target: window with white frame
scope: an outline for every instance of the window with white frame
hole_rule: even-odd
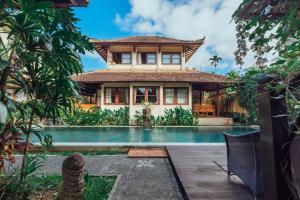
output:
[[[181,64],[181,53],[162,53],[162,64]]]
[[[188,104],[187,100],[188,98],[188,90],[185,88],[178,88],[177,91],[177,104]]]
[[[154,52],[141,52],[137,54],[138,56],[138,64],[156,64],[156,53]]]
[[[159,104],[159,87],[134,87],[134,103],[137,104],[148,103],[155,104]]]
[[[170,88],[165,88],[167,89],[164,89],[165,100],[165,104],[174,104],[174,102],[175,90]]]
[[[122,88],[106,87],[105,90],[105,104],[129,104],[129,88]]]
[[[131,64],[131,53],[129,52],[113,52],[112,54],[113,64]]]
[[[188,105],[188,88],[164,88],[164,104],[167,105]]]

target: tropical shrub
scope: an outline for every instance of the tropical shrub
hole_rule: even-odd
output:
[[[152,125],[161,126],[189,126],[198,125],[198,122],[196,118],[194,118],[193,114],[191,109],[184,109],[183,107],[179,106],[180,107],[176,107],[173,109],[165,109],[164,114],[165,115],[154,117],[152,114],[151,119],[151,123]],[[137,125],[143,125],[143,114],[137,111],[135,117],[135,121]]]
[[[32,192],[34,190],[42,186],[38,183],[39,176],[32,175],[43,165],[46,157],[43,154],[35,156],[30,156],[26,155],[25,158],[25,164],[24,169],[18,168],[14,168],[9,171],[6,173],[1,173],[0,176],[0,199],[12,200],[16,200],[27,199],[28,197]],[[20,178],[21,174],[23,176],[22,181]]]
[[[156,124],[159,125],[169,125],[182,126],[186,126],[197,125],[198,123],[196,119],[194,117],[191,109],[184,109],[183,107],[179,106],[180,107],[176,107],[173,109],[165,109],[164,115],[156,118]]]
[[[76,109],[72,112],[64,113],[62,117],[62,120],[69,125],[79,125],[84,126],[89,125],[93,126],[98,125],[129,125],[129,109],[130,108],[126,107],[125,108],[121,108],[113,111],[108,109],[100,110],[102,109],[95,108],[85,111],[81,109]]]
[[[82,35],[80,31],[76,26],[78,20],[74,15],[73,10],[68,8],[64,9],[55,9],[52,1],[20,0],[2,0],[0,4],[0,29],[1,33],[0,42],[0,167],[3,167],[5,159],[14,162],[12,150],[17,148],[23,152],[22,170],[20,174],[16,174],[22,183],[25,177],[26,155],[28,150],[30,134],[34,133],[40,134],[33,129],[39,125],[37,119],[52,119],[53,121],[67,108],[71,109],[78,94],[79,86],[70,78],[74,74],[78,74],[82,72],[82,64],[80,60],[80,53],[83,54],[87,51],[92,51],[93,47],[88,37]],[[28,97],[26,101],[20,102],[16,101],[8,94],[6,90],[9,85],[13,85],[18,89],[15,91],[24,93]],[[20,138],[25,138],[25,142],[19,139]],[[41,134],[39,138],[43,138]]]
[[[26,156],[26,164],[24,170],[24,176],[22,182],[20,179],[20,174],[22,173],[20,168],[14,168],[6,173],[0,174],[0,199],[7,200],[39,199],[47,199],[50,197],[45,195],[45,194],[50,192],[51,196],[54,200],[56,198],[52,196],[59,192],[62,182],[62,175],[50,174],[38,175],[36,174],[37,170],[45,164],[46,155],[40,154],[36,156]],[[84,195],[83,200],[107,199],[116,179],[116,176],[93,176],[88,173],[88,171],[85,171],[84,178]]]
[[[287,78],[289,74],[286,69],[278,66],[271,65],[267,68],[262,68],[252,67],[246,70],[243,74],[238,74],[235,70],[225,75],[230,79],[236,78],[237,84],[230,87],[225,90],[229,93],[233,93],[237,94],[237,97],[241,106],[245,108],[248,112],[248,116],[245,116],[248,123],[254,124],[258,123],[257,93],[257,87],[258,85],[257,80],[264,74],[275,74],[281,78],[282,80]],[[269,87],[272,87],[274,90],[279,91],[286,88],[287,94],[287,99],[290,121],[296,118],[297,114],[300,110],[300,104],[299,95],[300,86],[291,88],[286,87],[283,82],[274,86],[273,87],[270,83]]]
[[[291,87],[285,78],[294,74],[300,70],[299,48],[300,46],[300,23],[299,10],[300,0],[276,1],[259,1],[257,5],[262,12],[257,12],[256,16],[251,16],[245,20],[243,13],[250,2],[249,0],[243,0],[231,18],[236,22],[237,49],[235,53],[236,63],[242,67],[246,57],[251,51],[255,53],[256,64],[245,72],[239,74],[240,78],[239,84],[236,88],[240,98],[240,103],[244,104],[250,112],[250,117],[257,122],[256,102],[255,97],[258,77],[263,74],[271,74],[278,79],[268,86],[278,92],[285,90],[287,99],[289,115],[291,121],[295,121],[300,105],[299,95],[300,85]],[[281,15],[274,15],[272,8],[276,8]]]
[[[137,110],[134,116],[136,125],[141,126],[143,125],[144,121],[143,113],[138,111]],[[151,116],[151,122],[155,121],[154,119],[153,121],[154,116]]]

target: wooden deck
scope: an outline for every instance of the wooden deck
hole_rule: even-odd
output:
[[[220,169],[214,162],[215,161],[226,168],[226,150],[225,146],[167,146],[167,150],[170,156],[173,167],[176,172],[178,181],[181,188],[182,189],[186,199],[194,200],[203,199],[207,199],[222,200],[226,199],[235,200],[250,200],[254,199],[250,190],[235,176],[231,176],[229,180],[226,172]]]
[[[168,153],[167,153],[165,148],[143,148],[133,147],[135,148],[130,148],[128,152],[128,157],[131,158],[166,158],[168,157]]]

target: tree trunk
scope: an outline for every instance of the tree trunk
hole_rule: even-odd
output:
[[[26,138],[25,147],[23,153],[23,157],[21,171],[21,175],[20,180],[22,181],[24,177],[24,171],[26,159],[25,160],[28,151],[29,143],[29,138],[32,125],[33,119],[33,113],[32,111],[30,118],[29,125],[28,123],[28,128],[26,134]]]

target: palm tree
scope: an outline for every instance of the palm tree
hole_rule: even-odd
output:
[[[82,35],[75,25],[78,20],[71,9],[54,9],[51,1],[21,0],[5,0],[0,3],[0,33],[2,33],[0,40],[0,112],[5,111],[6,115],[0,114],[0,149],[0,153],[6,153],[4,148],[7,142],[16,140],[15,146],[23,149],[24,156],[22,167],[26,164],[25,159],[28,149],[30,133],[36,133],[41,140],[43,140],[40,134],[33,128],[38,119],[51,118],[54,120],[64,111],[68,108],[72,108],[75,98],[78,94],[78,85],[72,81],[71,76],[82,72],[82,65],[80,59],[79,53],[83,54],[87,51],[92,51],[93,48],[87,37]],[[18,90],[26,93],[28,100],[24,102],[18,102],[8,96],[6,89],[8,84],[13,84]],[[17,140],[23,133],[26,139],[25,143]],[[21,173],[21,179],[25,174]]]
[[[214,67],[214,69],[213,73],[216,73],[218,63],[223,59],[220,57],[217,56],[219,55],[215,55],[212,57],[208,59],[211,61],[211,65],[215,66]]]

